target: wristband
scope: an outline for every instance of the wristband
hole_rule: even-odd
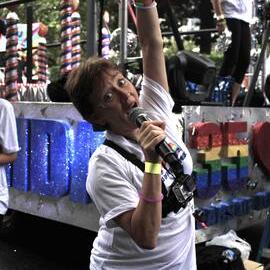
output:
[[[139,193],[139,195],[140,199],[141,199],[146,202],[149,203],[158,203],[162,201],[164,197],[162,193],[158,196],[160,197],[148,197],[144,195],[141,193]]]
[[[223,14],[221,15],[219,15],[216,17],[218,22],[221,21],[223,21],[225,18]]]
[[[162,164],[158,163],[145,162],[145,168],[144,172],[146,173],[160,175],[161,173],[161,165]]]
[[[149,9],[153,8],[157,6],[157,3],[155,1],[151,1],[150,4],[146,4],[145,1],[141,0],[135,0],[134,2],[134,6],[138,9]]]

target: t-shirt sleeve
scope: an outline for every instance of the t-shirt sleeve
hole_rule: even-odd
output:
[[[155,112],[165,119],[172,114],[172,110],[174,105],[174,102],[171,96],[168,91],[165,90],[161,85],[154,81],[144,75],[142,85],[142,90],[140,94],[141,107],[146,108],[150,108],[154,107]]]
[[[103,153],[95,156],[90,159],[88,171],[88,175],[86,184],[86,188],[91,198],[95,204],[100,214],[104,219],[105,222],[108,227],[115,227],[116,225],[113,219],[123,213],[137,207],[139,201],[138,192],[133,182],[133,175],[130,169],[133,165],[117,153],[112,155],[110,153],[115,150],[110,149],[107,153]]]
[[[140,105],[145,108],[150,117],[154,120],[155,119],[161,120],[166,122],[166,132],[169,134],[178,134],[177,128],[179,124],[177,121],[175,114],[171,111],[173,110],[174,102],[169,92],[164,89],[161,85],[145,76],[144,75],[142,86],[142,90],[140,96]]]
[[[0,145],[2,149],[3,152],[10,154],[10,153],[14,153],[19,151],[17,132],[16,122],[15,117],[14,110],[12,105],[6,101],[0,103]]]
[[[179,122],[175,114],[171,111],[173,110],[174,102],[168,91],[167,91],[160,85],[156,82],[144,76],[140,98],[140,104],[149,114],[150,118],[165,121],[166,125],[165,131],[167,136],[168,143],[170,143],[179,149],[179,157],[182,162],[183,168],[185,173],[190,174],[192,173],[192,168],[193,164],[192,159],[188,150],[182,139],[182,133],[180,133],[178,128]]]

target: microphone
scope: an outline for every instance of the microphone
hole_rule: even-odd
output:
[[[155,149],[156,151],[165,162],[167,162],[172,169],[175,175],[178,176],[182,174],[183,174],[183,168],[180,160],[175,152],[170,145],[166,142],[166,137],[165,139],[156,145]],[[147,114],[142,107],[135,107],[130,110],[129,114],[129,118],[137,127],[141,127],[141,126],[144,121],[150,121],[152,120]]]
[[[145,112],[143,108],[139,107],[133,107],[129,112],[129,118],[137,127],[141,127],[142,123],[145,121],[151,121],[151,120],[148,116],[146,112]]]
[[[173,211],[176,213],[181,207],[185,208],[190,200],[193,198],[193,192],[195,191],[196,185],[194,180],[192,176],[184,173],[182,163],[176,152],[172,148],[166,141],[166,138],[155,146],[155,150],[160,156],[169,166],[173,173],[175,178],[167,195],[168,201],[162,205],[162,216],[166,217],[169,212]],[[130,110],[129,115],[129,119],[139,127],[140,127],[144,121],[151,121],[151,119],[144,110],[144,109],[139,107],[135,107]]]

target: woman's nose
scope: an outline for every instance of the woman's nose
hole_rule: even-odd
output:
[[[126,90],[128,89],[119,88],[118,86],[117,92],[120,96],[121,98],[128,99],[131,94],[130,91]]]

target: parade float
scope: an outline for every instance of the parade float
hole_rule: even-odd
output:
[[[196,207],[204,212],[204,225],[196,223],[197,242],[203,242],[225,232],[229,229],[237,230],[251,226],[267,219],[270,202],[270,146],[269,142],[270,130],[268,99],[263,91],[266,101],[259,107],[248,106],[250,94],[254,89],[248,92],[245,106],[233,107],[224,106],[223,99],[216,96],[225,94],[218,88],[213,86],[215,79],[215,68],[212,62],[199,55],[182,52],[177,55],[177,61],[183,58],[196,61],[184,67],[190,71],[200,66],[198,74],[187,73],[194,79],[191,89],[197,81],[205,86],[194,92],[177,89],[181,83],[172,84],[175,79],[184,80],[190,79],[172,69],[175,58],[168,62],[168,75],[173,96],[176,101],[175,115],[179,122],[179,136],[182,136],[192,155],[194,164],[193,173],[197,187],[194,198]],[[12,100],[16,115],[20,150],[17,161],[11,166],[6,167],[10,191],[10,207],[14,210],[95,231],[98,229],[98,212],[86,191],[85,184],[89,158],[97,147],[104,141],[104,131],[95,131],[92,125],[83,120],[71,103],[60,103],[52,102],[47,95],[48,80],[45,36],[48,30],[43,23],[33,24],[32,32],[39,35],[37,43],[30,45],[36,48],[36,74],[31,73],[31,82],[18,82],[17,66],[18,35],[18,19],[12,10],[7,17],[6,52],[7,56],[5,81],[0,86],[1,97]],[[61,75],[65,76],[75,67],[79,65],[81,57],[80,18],[77,7],[72,0],[60,0],[61,37]],[[122,34],[119,38],[120,64],[124,65],[127,58],[127,50],[128,45],[127,12],[131,8],[125,0],[119,5]],[[258,82],[256,72],[262,71],[262,63],[265,63],[265,50],[258,57],[253,69],[254,82]],[[89,55],[95,54],[93,42],[87,46]],[[93,29],[95,17],[89,20],[89,29]],[[266,70],[260,77],[264,82],[267,76]],[[185,102],[188,98],[190,104],[179,104],[182,98]],[[95,8],[95,1],[89,1],[90,8]],[[251,78],[250,85],[254,84]]]

